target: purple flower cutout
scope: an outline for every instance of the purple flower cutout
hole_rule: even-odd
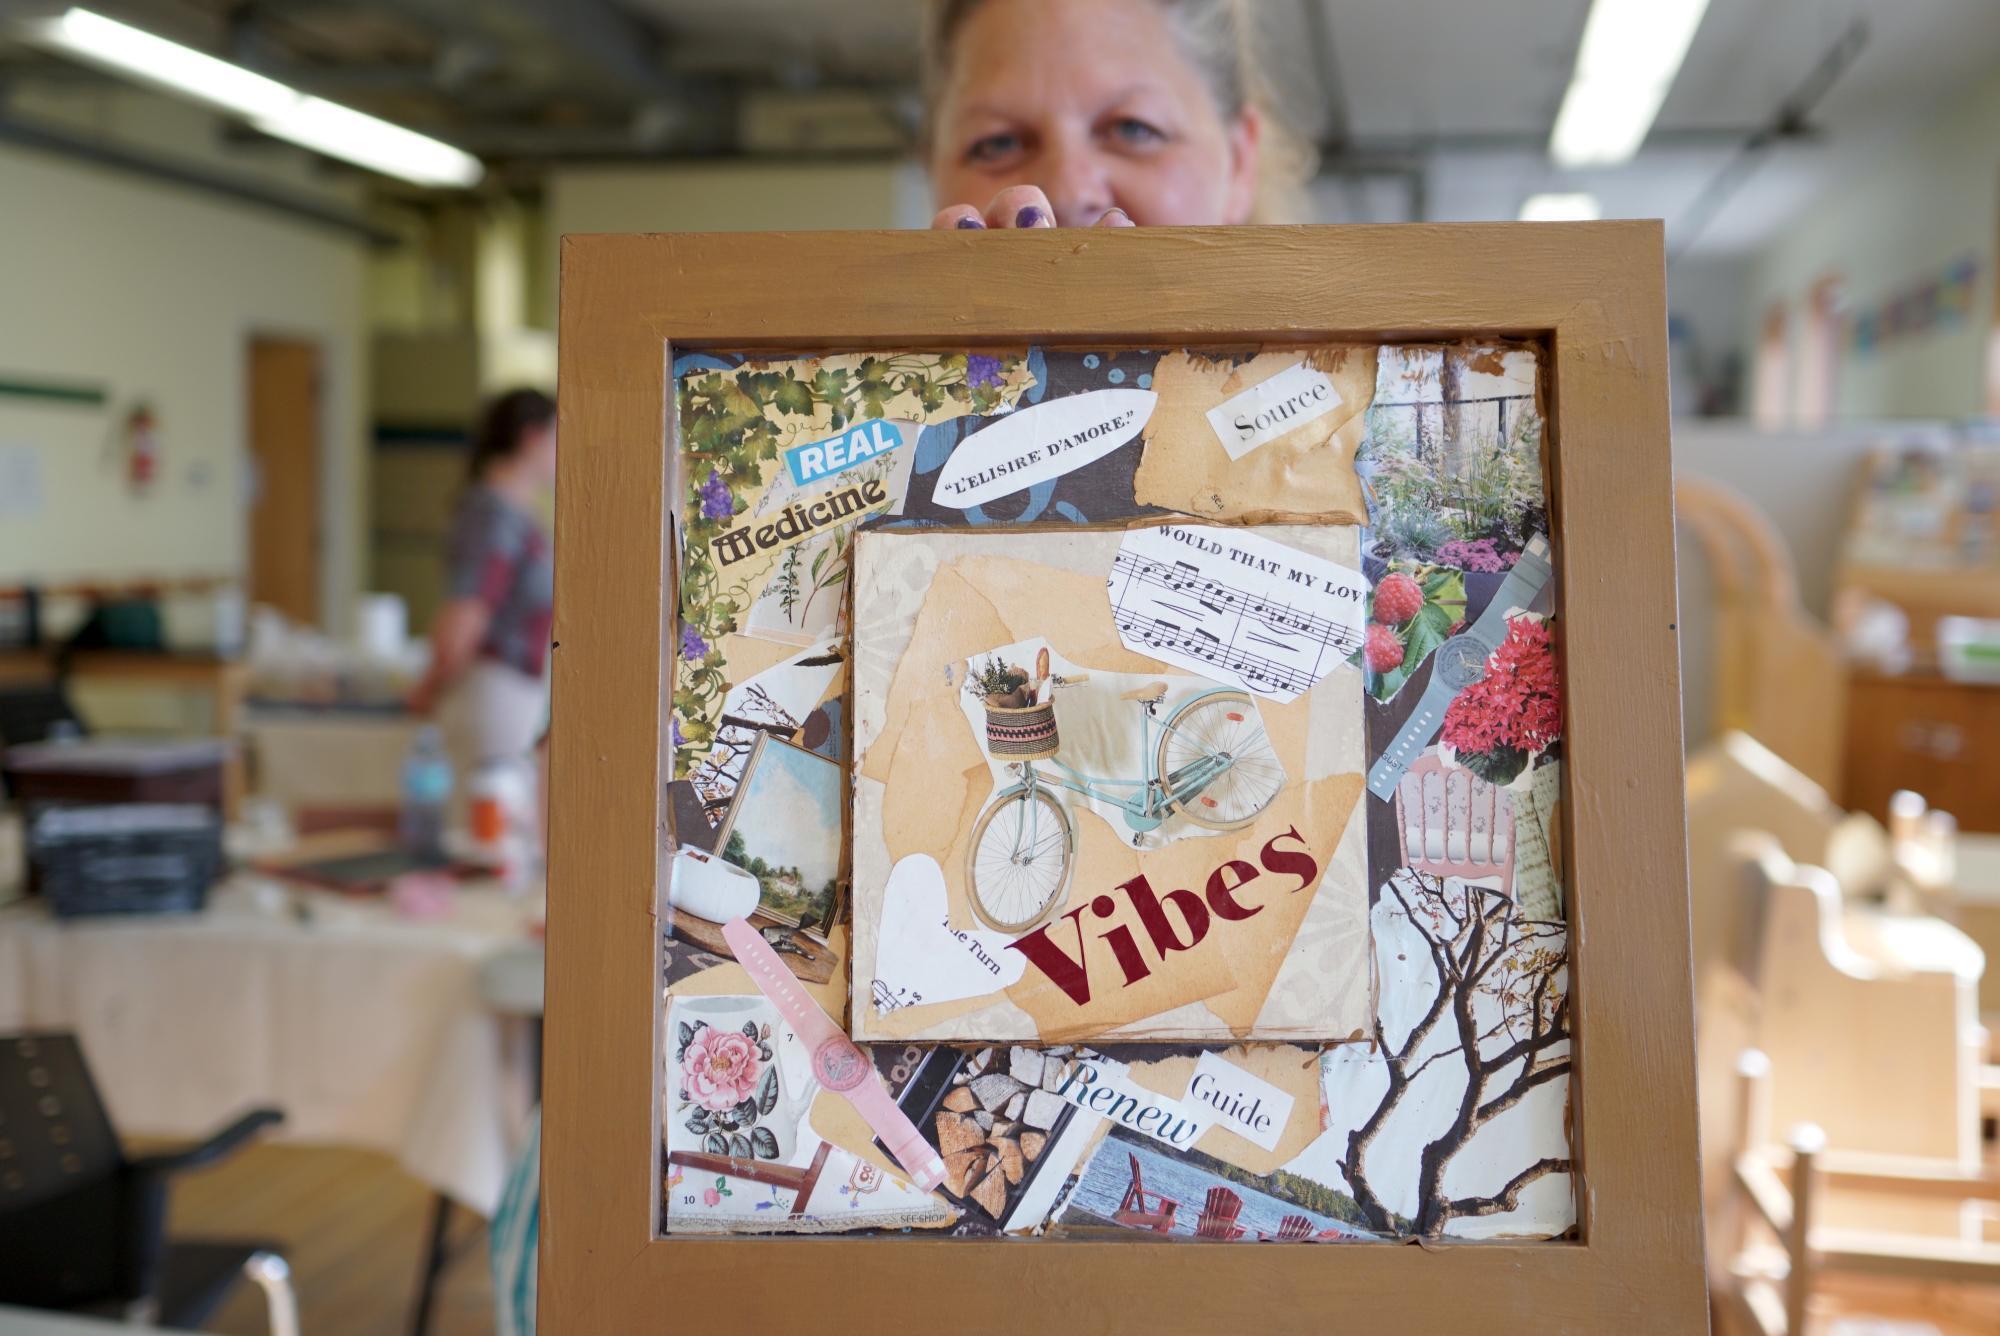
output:
[[[711,469],[708,479],[698,490],[701,503],[701,514],[704,519],[713,520],[730,518],[735,512],[734,503],[728,488],[715,469]]]
[[[1518,558],[1517,554],[1507,554],[1504,558],[1497,550],[1496,541],[1491,537],[1472,540],[1455,540],[1445,543],[1436,550],[1439,562],[1473,573],[1497,573],[1511,566]]]
[[[694,627],[683,627],[681,638],[681,651],[684,658],[691,661],[703,659],[711,648]]]
[[[677,717],[670,723],[672,745],[677,749],[686,745],[685,740],[680,730]]]
[[[1003,364],[1001,358],[978,354],[969,354],[967,361],[967,380],[970,385],[976,387],[997,386],[1002,382]]]

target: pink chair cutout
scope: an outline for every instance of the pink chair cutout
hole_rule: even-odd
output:
[[[1404,866],[1426,874],[1470,880],[1499,879],[1498,893],[1511,901],[1514,896],[1514,820],[1512,803],[1497,787],[1461,767],[1448,767],[1435,750],[1428,750],[1406,770],[1394,798]]]

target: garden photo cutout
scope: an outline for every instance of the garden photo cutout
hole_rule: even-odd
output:
[[[1568,1237],[1577,1222],[1569,1129],[1570,1023],[1560,818],[1563,710],[1539,349],[1524,342],[1234,349],[1029,347],[789,354],[680,352],[672,363],[674,552],[667,904],[663,905],[660,1227],[664,1233],[871,1234],[1285,1242]]]

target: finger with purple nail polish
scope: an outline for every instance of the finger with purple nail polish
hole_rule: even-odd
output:
[[[1029,205],[1020,209],[1015,218],[1015,226],[1019,228],[1032,228],[1049,225],[1047,216],[1039,206]]]

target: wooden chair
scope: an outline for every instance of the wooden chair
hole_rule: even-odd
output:
[[[1869,817],[1845,815],[1822,788],[1759,741],[1740,731],[1727,731],[1689,759],[1686,784],[1701,1126],[1704,1145],[1727,1145],[1735,1126],[1733,1066],[1737,1055],[1756,1044],[1756,948],[1764,904],[1746,870],[1738,842],[1747,835],[1768,838],[1791,862],[1833,869],[1846,898],[1866,894],[1882,884],[1889,861],[1887,833]],[[1704,1162],[1704,1200],[1713,1215],[1729,1188],[1726,1159],[1711,1154]]]
[[[1933,917],[1890,913],[1868,905],[1843,905],[1838,885],[1825,870],[1794,863],[1770,840],[1747,839],[1741,845],[1749,893],[1762,907],[1760,931],[1752,947],[1757,995],[1756,1046],[1771,1058],[1771,1123],[1778,1128],[1813,1122],[1839,1151],[1930,1157],[1969,1171],[1979,1162],[1979,1102],[1984,1036],[1977,1020],[1976,991],[1984,954],[1960,931]]]
[[[1683,476],[1676,485],[1677,518],[1694,534],[1712,572],[1716,616],[1714,678],[1714,731],[1741,730],[1756,738],[1826,790],[1840,792],[1848,670],[1833,634],[1804,611],[1799,600],[1796,572],[1789,551],[1766,517],[1740,494],[1714,481]]]
[[[1829,872],[1791,861],[1771,836],[1743,836],[1738,843],[1739,865],[1755,928],[1745,946],[1755,1050],[1732,1083],[1734,1125],[1726,1140],[1711,1140],[1711,1161],[1727,1165],[1726,1207],[1710,1216],[1716,1302],[1750,1332],[1798,1332],[1819,1274],[1841,1272],[1917,1280],[2000,1280],[2000,1251],[1984,1241],[1984,1227],[2000,1188],[1982,1168],[1979,1143],[1983,1032],[1976,1023],[1975,998],[1984,957],[1964,935],[1939,919],[1844,903]],[[1794,1129],[1784,1146],[1774,1143],[1771,1128]]]
[[[1205,1204],[1197,1222],[1196,1238],[1225,1241],[1238,1239],[1246,1233],[1246,1227],[1235,1223],[1244,1205],[1241,1197],[1229,1188],[1220,1185],[1209,1188]]]
[[[1964,1210],[1968,1204],[2000,1202],[2000,1180],[1988,1169],[1963,1170],[1931,1158],[1832,1151],[1825,1131],[1811,1122],[1795,1125],[1782,1147],[1770,1138],[1770,1062],[1760,1051],[1746,1051],[1737,1071],[1743,1116],[1730,1173],[1746,1218],[1716,1296],[1727,1329],[1764,1336],[1803,1336],[1816,1293],[1846,1277],[1910,1282],[1917,1285],[2000,1286],[2000,1246],[1973,1233],[1931,1238],[1900,1233],[1878,1223],[1905,1202],[1916,1201]],[[1877,1208],[1860,1227],[1829,1222],[1825,1202],[1837,1192]]]

